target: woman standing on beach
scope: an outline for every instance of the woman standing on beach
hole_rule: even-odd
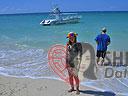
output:
[[[73,32],[69,32],[71,33],[68,33],[67,37],[69,40],[66,45],[66,63],[69,76],[69,82],[71,86],[71,89],[67,91],[70,92],[75,91],[74,86],[74,80],[76,84],[76,94],[80,94],[79,87],[79,80],[76,67],[73,61],[74,57],[72,55],[74,54],[71,54],[71,51],[74,44],[77,43],[77,35],[79,35]]]

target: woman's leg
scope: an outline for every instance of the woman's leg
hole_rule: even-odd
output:
[[[74,77],[76,84],[76,94],[80,94],[79,87],[79,80],[78,76],[74,76]]]
[[[70,92],[74,91],[74,84],[73,79],[73,75],[71,71],[72,70],[68,70],[69,77],[69,81],[71,88],[68,92]]]
[[[73,79],[73,75],[70,75],[69,78],[69,80],[71,88],[69,91],[70,92],[74,91],[74,84]]]

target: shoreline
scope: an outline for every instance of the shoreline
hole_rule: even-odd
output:
[[[97,88],[97,87],[92,86],[88,86],[88,83],[86,87],[86,83],[82,84],[81,82],[80,87],[80,95],[76,95],[76,93],[75,91],[71,93],[68,92],[68,91],[70,88],[69,84],[66,83],[60,80],[48,78],[40,78],[36,79],[28,78],[29,77],[25,78],[20,78],[4,76],[0,75],[0,96],[37,96],[35,95],[40,96],[102,96],[100,95],[105,96],[127,96],[125,95],[121,93],[120,93],[116,95],[115,93],[108,91],[102,89],[102,90]]]
[[[64,83],[63,81],[50,79],[39,79],[23,78],[9,77],[0,75],[0,96],[11,96],[9,95],[14,96],[37,96],[35,95],[40,96],[76,96],[75,92],[69,93],[68,94],[68,89],[70,88],[68,84]],[[89,87],[80,85],[80,91],[81,91],[79,96],[93,96],[94,93],[95,95],[97,90]],[[92,93],[89,93],[90,92]]]

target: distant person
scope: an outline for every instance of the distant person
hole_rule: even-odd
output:
[[[99,64],[100,58],[101,57],[102,58],[101,65],[104,64],[104,60],[106,55],[107,48],[111,41],[110,42],[110,38],[109,35],[106,34],[107,30],[104,26],[101,31],[101,34],[98,35],[95,39],[95,40],[97,44],[97,56],[96,54],[97,58],[97,64]]]
[[[74,63],[75,58],[78,56],[78,50],[75,49],[78,49],[79,45],[79,43],[77,43],[77,34],[73,32],[69,32],[71,33],[68,33],[67,38],[69,39],[66,45],[66,63],[69,76],[69,81],[71,88],[71,89],[67,91],[70,92],[75,91],[74,86],[75,86],[74,83],[76,84],[76,94],[80,94],[79,87],[79,82],[78,71],[77,66],[78,68],[78,64],[77,59]]]

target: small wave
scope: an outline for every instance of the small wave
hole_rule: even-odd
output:
[[[5,58],[5,53],[0,52],[1,54],[0,55],[0,59]]]
[[[111,79],[97,80],[93,80],[81,82],[81,83],[83,86],[87,86],[93,88],[102,92],[112,92],[116,94],[118,96],[119,95],[124,96],[128,96],[127,90],[128,90],[127,84],[128,80],[128,79],[124,78],[116,79],[118,78],[113,78]]]
[[[48,65],[47,52],[46,52],[42,49],[18,49],[14,50],[2,50],[1,49],[0,54],[2,54],[4,55],[1,55],[0,62],[0,73],[3,74],[14,76],[23,76],[23,77],[27,76],[38,78],[36,77],[50,76],[54,75],[50,69],[49,69]]]
[[[6,40],[12,40],[12,38],[6,35],[2,35],[1,34],[0,39],[5,41]]]
[[[11,75],[4,73],[0,73],[0,75],[6,76],[9,77],[21,78],[25,78],[38,79],[51,79],[63,81],[63,80],[56,76],[46,76],[38,77],[26,76],[17,76]]]

